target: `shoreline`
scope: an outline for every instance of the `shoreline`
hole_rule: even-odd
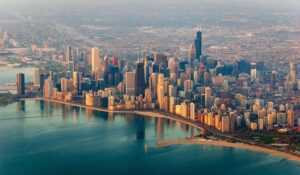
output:
[[[239,142],[234,143],[223,140],[208,140],[200,139],[193,137],[195,138],[188,139],[184,139],[168,140],[156,142],[159,147],[163,147],[176,144],[195,144],[208,145],[224,147],[229,147],[249,150],[253,151],[266,153],[268,154],[285,158],[289,160],[300,162],[300,157],[296,155],[286,152],[275,149],[268,148],[261,146],[254,145],[245,143]],[[188,121],[182,118],[176,118],[159,113],[155,112],[147,111],[111,111],[107,109],[103,108],[88,106],[81,104],[74,103],[70,102],[65,102],[53,99],[41,98],[31,98],[29,99],[22,99],[25,100],[40,100],[45,101],[62,104],[82,108],[89,109],[97,111],[118,114],[132,114],[144,116],[146,117],[163,118],[178,122],[183,123],[196,128],[203,131],[207,131],[206,128],[200,126],[196,124],[191,121]],[[226,135],[220,134],[220,136],[224,136]],[[231,138],[231,136],[227,136],[227,138]]]
[[[253,151],[256,152],[266,153],[266,154],[284,158],[289,160],[292,161],[300,162],[300,157],[298,156],[276,150],[258,146],[254,145],[252,145],[236,142],[238,143],[234,143],[220,140],[207,140],[199,138],[194,138],[196,137],[189,139],[180,139],[170,140],[158,141],[157,144],[158,147],[166,147],[171,145],[182,144],[187,144],[206,145],[222,147],[236,148],[240,149]]]
[[[21,99],[24,100],[39,100],[57,103],[72,106],[82,108],[89,109],[97,111],[110,113],[119,114],[132,114],[150,117],[160,118],[164,118],[183,123],[191,126],[196,128],[200,130],[205,130],[205,128],[202,128],[202,127],[192,123],[192,122],[185,121],[184,119],[176,118],[171,117],[166,115],[155,112],[147,111],[148,110],[142,111],[138,111],[134,110],[130,111],[112,111],[104,108],[89,106],[86,105],[69,102],[66,102],[53,99],[41,98],[31,98],[29,99]]]

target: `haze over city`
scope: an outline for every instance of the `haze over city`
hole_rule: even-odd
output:
[[[109,0],[0,0],[0,175],[37,174],[49,175],[56,174],[226,174],[261,175],[267,174],[299,175],[300,149],[300,1],[294,0]]]

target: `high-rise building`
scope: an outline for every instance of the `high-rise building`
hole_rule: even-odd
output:
[[[257,74],[256,63],[251,63],[251,81],[256,81],[257,79]]]
[[[196,35],[195,44],[195,51],[196,59],[197,59],[199,60],[202,55],[202,32],[200,31],[198,31]]]
[[[211,88],[210,87],[206,87],[205,90],[205,107],[208,108],[209,106],[209,105],[211,98]]]
[[[47,78],[48,77],[47,74],[41,73],[40,76],[40,95],[42,96],[44,93],[44,82]]]
[[[274,87],[276,84],[277,75],[276,71],[272,71],[271,82],[271,83]]]
[[[69,61],[73,61],[72,51],[72,47],[68,46],[66,49],[66,63],[69,64]]]
[[[185,101],[181,103],[181,116],[186,117],[184,118],[189,118],[190,116],[190,110],[191,112],[190,108],[190,104],[189,106],[190,102],[190,101],[185,100]]]
[[[145,98],[146,102],[152,102],[152,98],[151,89],[147,88],[146,90],[145,88]]]
[[[171,85],[169,85],[168,89],[168,93],[170,97],[177,97],[177,86]]]
[[[75,62],[73,61],[69,61],[68,64],[68,71],[73,72],[75,71]]]
[[[222,116],[221,124],[222,122],[221,131],[224,132],[229,132],[230,128],[230,121],[229,116],[224,116],[223,118]]]
[[[295,114],[293,110],[288,110],[287,115],[287,122],[290,127],[294,127]]]
[[[44,81],[44,92],[43,96],[48,98],[52,97],[53,93],[53,82],[50,78],[50,77]]]
[[[22,73],[18,73],[16,79],[17,89],[17,93],[20,97],[21,96],[25,95],[25,75]]]
[[[159,65],[160,68],[164,68],[168,66],[168,61],[167,56],[163,54],[155,53],[154,56],[154,63],[158,65]]]
[[[71,90],[73,86],[73,80],[64,78],[61,78],[60,80],[61,88],[61,92],[64,92],[65,93]]]
[[[40,72],[39,68],[35,68],[34,71],[34,86],[39,87],[40,85]]]
[[[144,97],[145,89],[145,82],[144,71],[144,67],[143,63],[137,63],[137,66],[135,76],[136,77],[135,80],[135,92],[136,96],[143,95]]]
[[[189,91],[193,91],[193,81],[188,79],[189,80],[185,80],[184,83],[184,90],[185,92]]]
[[[176,97],[172,97],[172,95],[169,99],[169,112],[171,113],[175,113],[176,101]]]
[[[99,67],[100,63],[100,52],[98,48],[97,47],[93,47],[95,48],[92,48],[91,58],[92,66],[92,71],[95,72],[96,72]]]
[[[135,72],[126,72],[125,75],[125,84],[126,94],[129,95],[133,95],[137,94],[135,92],[136,84],[135,86],[136,80],[135,82],[136,75],[135,77]]]
[[[111,58],[111,62],[112,64],[117,66],[119,63],[119,58],[116,56],[114,56]]]
[[[189,64],[193,64],[194,61],[196,56],[195,55],[195,49],[194,45],[191,45],[189,49],[189,56],[188,60]]]
[[[291,62],[290,63],[290,72],[291,82],[295,83],[296,81],[296,73],[295,64]]]
[[[153,99],[156,99],[157,97],[157,91],[158,79],[158,75],[160,74],[156,73],[152,73],[149,80],[149,88],[150,88]]]
[[[160,107],[160,109],[162,109],[163,103],[163,97],[165,96],[164,85],[164,81],[165,79],[164,74],[160,74],[162,73],[158,74],[157,88],[157,100]]]
[[[79,87],[80,81],[79,73],[77,72],[73,72],[73,83],[74,93],[77,95],[79,91]]]
[[[195,110],[195,104],[194,103],[190,103],[190,118],[191,120],[195,120],[196,119]]]

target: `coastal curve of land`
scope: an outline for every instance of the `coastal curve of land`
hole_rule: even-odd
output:
[[[213,140],[197,138],[184,139],[168,140],[156,142],[159,147],[164,147],[169,145],[180,144],[193,144],[210,145],[215,146],[230,147],[249,150],[254,151],[267,153],[268,154],[285,158],[289,160],[296,161],[300,162],[300,157],[285,151],[278,150],[252,144],[243,143],[240,140],[229,135],[224,134],[214,129],[193,121],[187,120],[181,117],[170,116],[166,114],[162,114],[154,111],[111,111],[107,109],[103,108],[95,107],[76,103],[60,101],[59,100],[44,98],[34,98],[26,100],[39,100],[52,102],[77,107],[103,112],[119,114],[135,114],[148,117],[163,118],[169,119],[174,121],[183,123],[196,128],[203,131],[208,131],[222,138],[227,139],[234,139],[241,142],[229,142],[225,140]]]
[[[160,147],[165,147],[170,145],[183,144],[193,144],[208,145],[225,147],[229,147],[242,149],[249,150],[253,151],[266,153],[272,155],[281,157],[285,158],[289,160],[296,161],[300,162],[300,157],[298,156],[276,150],[271,149],[262,147],[259,146],[246,144],[237,142],[237,143],[230,142],[219,140],[212,140],[197,138],[193,138],[189,139],[184,139],[168,140],[158,141],[157,144]]]

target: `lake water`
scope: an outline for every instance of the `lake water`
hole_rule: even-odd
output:
[[[0,108],[0,175],[43,175],[62,174],[66,175],[107,174],[117,175],[122,174],[200,174],[230,174],[253,175],[273,174],[280,175],[300,175],[300,163],[290,161],[262,153],[232,148],[198,145],[174,145],[164,148],[160,148],[155,145],[158,140],[167,139],[185,138],[198,134],[198,130],[170,120],[130,115],[110,115],[106,113],[82,109],[49,102],[33,101],[23,101]]]
[[[16,74],[19,73],[24,73],[25,75],[25,81],[28,82],[33,82],[34,78],[34,68],[26,68],[28,67],[20,68],[14,68],[4,67],[0,67],[0,86],[6,85],[8,83],[15,83],[16,81]]]

